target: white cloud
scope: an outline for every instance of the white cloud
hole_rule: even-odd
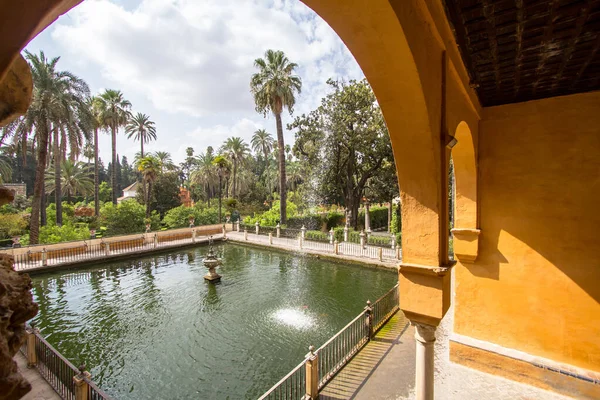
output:
[[[283,50],[289,58],[300,65],[299,73],[304,81],[303,94],[298,100],[298,111],[307,111],[317,105],[326,88],[325,82],[330,76],[358,77],[362,74],[348,51],[332,29],[308,8],[297,0],[282,1],[252,0],[175,0],[168,2],[161,0],[143,0],[136,9],[128,10],[107,0],[93,0],[84,2],[69,13],[70,19],[61,19],[53,32],[52,37],[64,46],[64,50],[78,57],[81,62],[99,68],[103,77],[125,91],[143,94],[157,109],[197,117],[222,116],[234,113],[254,113],[253,101],[249,91],[249,78],[256,71],[252,62],[270,48]]]

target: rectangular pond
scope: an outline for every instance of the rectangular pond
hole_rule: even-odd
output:
[[[41,332],[54,347],[76,365],[85,364],[99,386],[117,399],[256,399],[302,360],[310,344],[318,347],[361,312],[367,299],[374,301],[395,285],[398,275],[393,271],[339,263],[307,256],[226,243],[215,247],[223,263],[216,271],[223,276],[221,284],[206,283],[203,277],[207,271],[201,261],[208,251],[206,246],[141,257],[133,260],[91,265],[74,271],[53,272],[32,277],[34,298],[41,310],[34,320]]]

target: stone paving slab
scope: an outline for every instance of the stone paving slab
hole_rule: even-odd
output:
[[[21,400],[61,400],[61,398],[39,373],[36,368],[28,368],[26,358],[19,352],[15,355],[14,359],[17,363],[18,369],[29,382],[32,386],[32,390],[28,394],[21,398]]]
[[[378,399],[394,399],[401,394],[408,395],[414,383],[415,349],[413,328],[408,325],[408,321],[401,312],[397,312],[381,329],[376,335],[326,386],[320,393],[320,400],[332,400],[353,399],[357,400]]]

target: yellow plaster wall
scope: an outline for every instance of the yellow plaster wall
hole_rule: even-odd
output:
[[[484,109],[479,131],[479,165],[480,237],[479,256],[474,264],[458,264],[456,268],[455,332],[593,371],[600,371],[600,91]]]

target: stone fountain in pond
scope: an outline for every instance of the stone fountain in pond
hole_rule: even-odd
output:
[[[204,279],[210,282],[219,282],[222,276],[216,273],[215,269],[221,262],[216,256],[213,249],[212,242],[212,236],[209,239],[209,250],[207,256],[203,259],[204,266],[208,268],[208,273],[204,277]]]

